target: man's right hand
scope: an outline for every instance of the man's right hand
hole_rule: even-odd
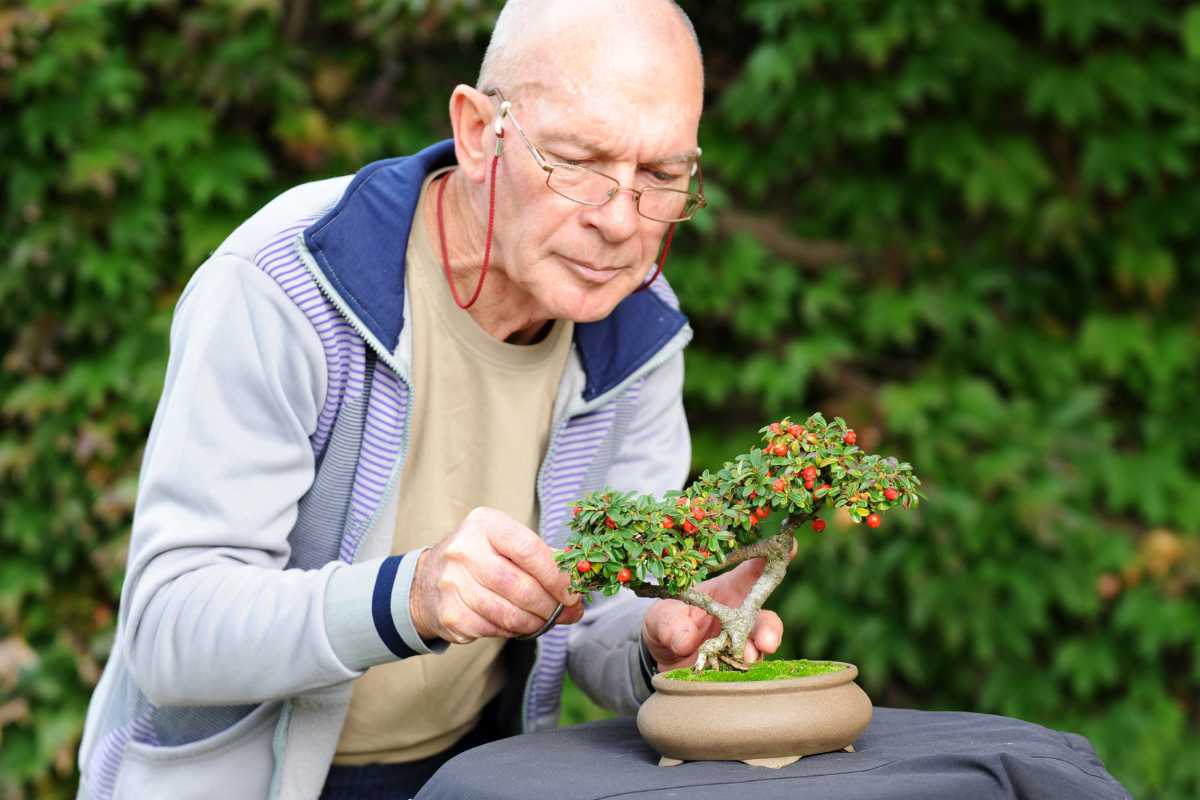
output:
[[[416,567],[409,599],[411,617],[418,634],[426,640],[436,637],[461,645],[485,637],[511,637],[538,631],[552,614],[559,602],[567,606],[559,617],[558,624],[576,623],[584,614],[580,596],[569,591],[569,577],[560,570],[554,560],[554,551],[534,532],[497,509],[479,507],[471,511],[457,529],[432,548],[422,553]]]

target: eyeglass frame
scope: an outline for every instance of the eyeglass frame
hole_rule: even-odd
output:
[[[707,206],[707,200],[704,196],[702,170],[700,165],[701,147],[695,147],[695,157],[691,160],[692,172],[697,177],[697,191],[693,192],[665,187],[651,187],[641,190],[625,186],[611,176],[586,166],[552,162],[544,157],[537,146],[533,144],[512,112],[512,104],[497,87],[483,91],[486,96],[499,98],[501,105],[495,124],[495,131],[497,135],[496,156],[501,154],[503,133],[502,122],[505,117],[511,120],[522,140],[539,167],[547,173],[546,186],[556,194],[573,202],[592,207],[602,207],[624,190],[633,194],[635,210],[641,217],[655,222],[672,224],[693,219],[696,213]],[[587,171],[612,182],[616,188],[610,189],[605,200],[597,203],[580,200],[564,194],[549,183],[556,167]],[[688,216],[675,219],[658,219],[644,214],[640,209],[640,199],[645,191],[660,192],[674,192],[694,199],[695,205]]]

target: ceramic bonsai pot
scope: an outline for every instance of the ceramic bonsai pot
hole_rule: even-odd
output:
[[[719,682],[672,680],[660,674],[652,677],[654,692],[638,711],[637,724],[640,733],[661,756],[660,766],[673,766],[689,760],[739,760],[756,766],[781,767],[794,762],[803,756],[840,750],[853,751],[852,744],[866,728],[872,716],[872,703],[864,691],[854,682],[858,672],[855,665],[842,662],[827,662],[845,667],[839,671],[805,677],[763,681]]]

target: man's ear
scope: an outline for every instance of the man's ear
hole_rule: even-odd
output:
[[[491,124],[497,112],[497,105],[492,99],[470,86],[459,84],[453,91],[449,105],[450,118],[453,130],[456,155],[460,172],[476,183],[484,183],[488,174],[488,154],[494,151],[495,137]]]

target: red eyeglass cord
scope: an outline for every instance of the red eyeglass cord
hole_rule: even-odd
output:
[[[496,174],[498,166],[499,155],[494,155],[491,167],[489,198],[488,223],[485,242],[485,252],[479,280],[469,300],[463,303],[456,289],[449,263],[444,225],[443,202],[444,192],[450,176],[449,172],[440,180],[436,204],[439,237],[444,273],[450,288],[455,303],[463,310],[469,309],[476,301],[480,294],[489,269],[494,227]],[[656,268],[651,278],[640,286],[634,293],[648,289],[663,271],[677,223],[671,223],[668,229],[662,252],[656,263]],[[503,138],[502,131],[498,138]]]

